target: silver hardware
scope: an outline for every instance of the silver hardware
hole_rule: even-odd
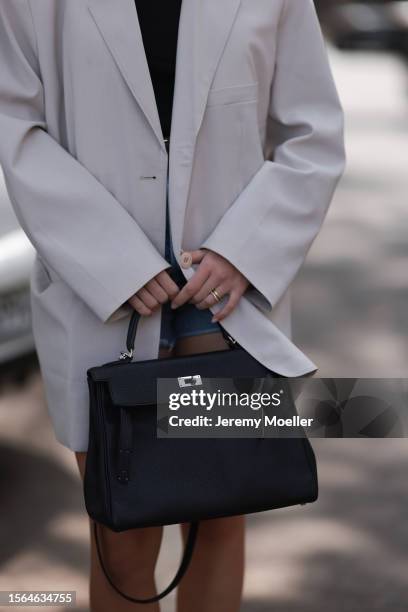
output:
[[[128,352],[121,352],[120,355],[119,359],[123,360],[129,358],[131,359],[133,356],[133,349],[132,349]]]
[[[223,327],[222,330],[223,336],[230,348],[233,348],[235,345],[240,346],[237,340],[232,337]]]
[[[189,375],[191,376],[178,377],[178,382],[180,387],[193,386],[203,385],[202,380],[200,375]]]

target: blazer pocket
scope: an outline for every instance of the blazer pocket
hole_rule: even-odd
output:
[[[258,83],[255,82],[244,85],[225,87],[227,88],[210,89],[210,91],[207,100],[207,107],[223,105],[237,104],[247,102],[256,101],[258,96]]]

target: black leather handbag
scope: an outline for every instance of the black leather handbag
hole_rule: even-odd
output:
[[[199,374],[203,378],[265,379],[281,386],[283,378],[270,371],[247,352],[219,325],[230,348],[214,352],[142,361],[132,361],[136,330],[140,315],[135,311],[131,316],[127,336],[127,350],[115,361],[88,369],[87,376],[90,398],[89,441],[84,478],[84,499],[87,512],[92,520],[99,561],[108,581],[121,596],[136,603],[151,603],[164,597],[178,584],[186,570],[192,555],[200,520],[251,513],[314,502],[319,494],[315,455],[307,437],[291,438],[163,438],[157,436],[157,379],[182,377]],[[165,590],[151,598],[140,599],[126,594],[115,585],[105,564],[97,528],[99,522],[117,533],[128,529],[180,523],[191,523],[181,563],[175,577]]]

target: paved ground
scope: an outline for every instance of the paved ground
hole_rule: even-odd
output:
[[[408,126],[407,75],[401,63],[386,55],[352,55],[332,53],[333,66],[347,115],[348,171],[341,184],[323,230],[308,256],[307,264],[294,285],[296,342],[320,365],[320,375],[347,376],[408,376],[407,280],[408,230],[406,147]],[[408,542],[406,468],[408,457],[408,442],[404,440],[314,440],[320,470],[320,501],[310,507],[270,512],[248,518],[247,565],[244,612],[314,612],[325,608],[332,612],[403,612],[408,602]],[[8,372],[0,376],[0,589],[76,589],[79,612],[87,610],[88,529],[79,478],[71,452],[55,442],[47,417],[40,378],[37,369],[31,367],[27,380],[14,382]],[[164,585],[180,546],[176,527],[167,530],[158,572],[158,583]],[[164,612],[173,610],[171,598],[163,606]]]

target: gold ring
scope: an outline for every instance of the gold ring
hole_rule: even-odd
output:
[[[216,289],[212,289],[211,292],[212,296],[213,295],[217,302],[221,301],[222,298],[221,297],[217,291]]]

